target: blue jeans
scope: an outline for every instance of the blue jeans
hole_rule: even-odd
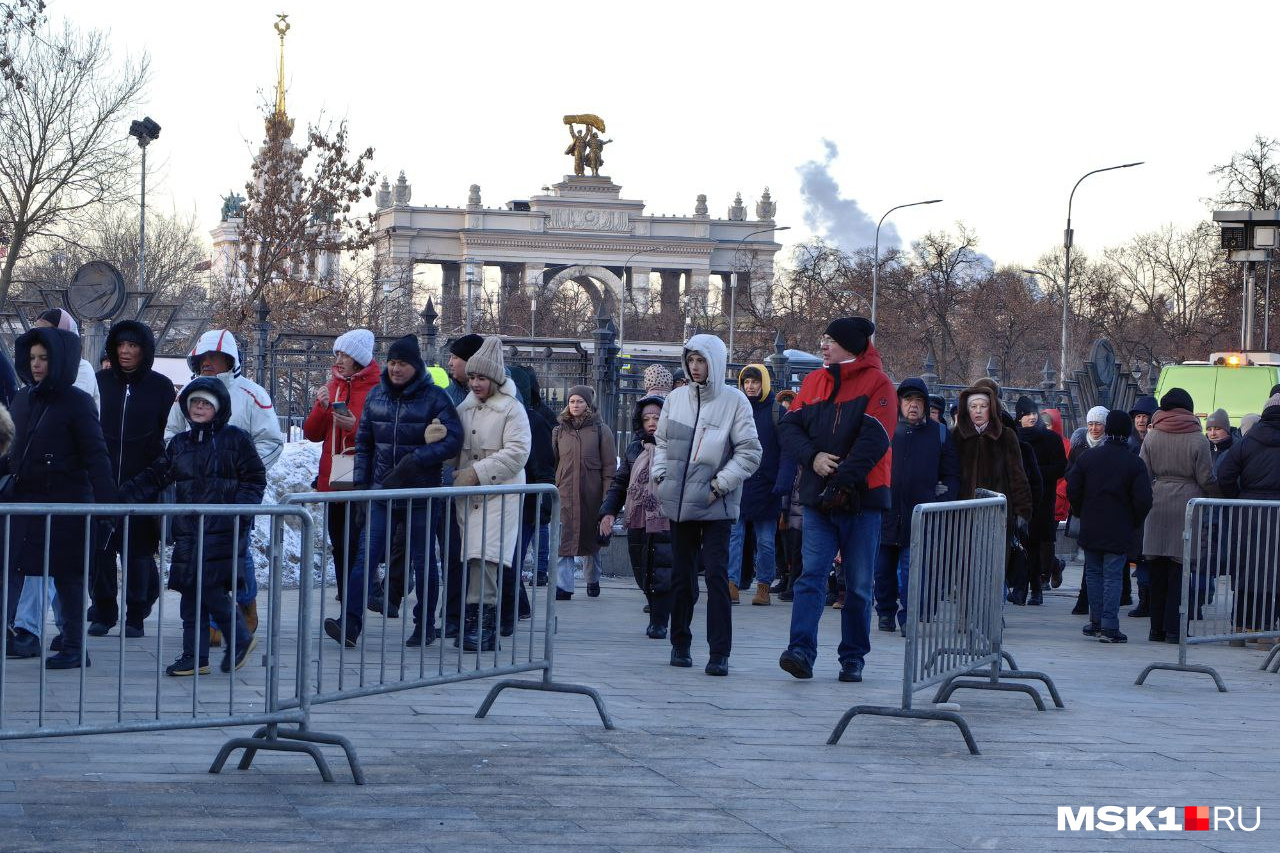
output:
[[[550,541],[549,524],[538,525],[537,535],[536,581],[547,582],[549,569],[549,545]]]
[[[1127,555],[1085,549],[1084,576],[1087,588],[1091,623],[1100,624],[1103,629],[1119,630],[1118,613],[1124,572],[1127,566]]]
[[[45,595],[46,588],[42,577],[25,577],[14,620],[14,627],[26,630],[38,637],[42,636],[46,600]],[[52,609],[57,626],[62,629],[63,621],[60,604],[55,585],[51,579],[47,587],[48,597],[47,602]]]
[[[556,585],[558,589],[571,593],[575,591],[575,557],[559,557],[557,564],[557,574]],[[592,555],[582,555],[584,579],[588,584],[599,583],[602,571],[601,561],[599,553]]]
[[[246,550],[241,571],[241,576],[237,578],[236,601],[237,605],[245,605],[255,601],[258,593],[258,587],[254,562],[252,544]],[[242,529],[240,536],[250,536],[251,530]]]
[[[789,649],[799,654],[811,665],[816,660],[818,626],[826,601],[827,579],[837,552],[841,555],[845,586],[845,602],[841,614],[841,641],[837,650],[841,664],[864,660],[870,649],[869,626],[872,608],[873,566],[878,547],[883,513],[878,510],[864,510],[853,514],[841,513],[828,514],[811,507],[805,507],[803,523],[802,572],[793,587],[793,600]]]
[[[747,525],[754,530],[755,548],[754,566],[756,583],[772,584],[776,576],[775,547],[776,518],[768,518],[764,520],[748,520],[741,517],[734,522],[730,532],[728,563],[728,578],[736,586],[741,586],[742,569]]]
[[[344,599],[348,636],[358,635],[363,625],[364,611],[368,601],[375,597],[378,588],[376,567],[381,564],[389,563],[395,536],[387,534],[398,524],[406,524],[406,547],[417,593],[413,614],[415,626],[426,620],[428,625],[434,626],[439,592],[439,575],[437,570],[435,537],[427,535],[429,529],[435,531],[441,523],[442,505],[440,501],[432,501],[430,511],[426,500],[400,501],[389,509],[389,501],[372,501],[355,560],[352,566]],[[426,607],[424,612],[424,589]]]
[[[874,582],[875,604],[876,612],[882,616],[896,614],[897,625],[901,627],[905,623],[907,614],[907,596],[909,588],[910,548],[893,545],[881,544],[877,550]],[[923,601],[924,588],[922,584],[921,597]]]

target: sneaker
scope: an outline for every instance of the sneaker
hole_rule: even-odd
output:
[[[1162,631],[1150,630],[1148,634],[1148,641],[1153,642],[1164,642],[1166,638],[1165,632]]]
[[[134,626],[126,623],[124,630],[125,638],[141,638],[145,637],[145,631],[143,626]]]
[[[197,671],[201,675],[206,675],[210,673],[210,668],[207,660],[203,661],[197,666],[194,656],[183,655],[165,669],[167,675],[174,677],[186,677],[195,675]]]
[[[778,594],[779,601],[786,602],[792,602],[794,598],[793,590],[791,588],[787,588]]]
[[[1082,629],[1082,633],[1085,637],[1092,638],[1098,638],[1103,632],[1100,623],[1090,622],[1085,625]]]
[[[87,632],[89,636],[98,637],[102,637],[107,635],[111,629],[112,626],[101,622],[94,622],[90,624]]]
[[[1006,596],[1006,601],[1017,606],[1025,606],[1027,602],[1027,593],[1025,590],[1011,589]]]
[[[862,682],[864,665],[863,661],[858,660],[854,660],[842,664],[838,680],[842,682]]]
[[[788,585],[788,581],[786,577],[779,577],[771,587],[769,591],[773,594],[779,594],[786,590]]]
[[[895,623],[895,618],[893,614],[883,614],[878,617],[878,630],[885,632],[892,632],[898,629]]]
[[[592,598],[599,597],[601,589],[599,583],[587,583],[587,595]]]
[[[405,643],[406,647],[417,647],[430,646],[439,637],[434,624],[426,625],[425,636],[422,625],[415,625],[412,634],[406,639]]]
[[[704,669],[705,674],[712,676],[727,676],[729,672],[728,659],[726,656],[718,655],[711,655]]]
[[[1127,613],[1128,617],[1135,618],[1150,618],[1150,612],[1147,602],[1140,600],[1138,605],[1132,609]]]
[[[667,627],[663,625],[658,625],[650,624],[646,629],[646,636],[652,639],[667,639],[668,633]]]
[[[1029,594],[1026,602],[1027,606],[1043,606],[1043,596],[1041,592],[1033,592]]]
[[[343,643],[342,633],[343,629],[342,623],[338,619],[329,618],[324,620],[323,627],[326,635],[338,642]],[[348,630],[344,644],[346,648],[356,648],[357,636]]]
[[[572,592],[563,590],[558,587],[556,588],[555,599],[557,601],[568,601],[572,599],[574,593]]]
[[[1116,629],[1104,629],[1099,638],[1100,642],[1111,644],[1120,644],[1127,643],[1127,636]]]
[[[1050,575],[1050,584],[1051,588],[1056,589],[1061,586],[1063,579],[1063,573],[1065,566],[1064,560],[1060,557],[1055,559]]]
[[[798,653],[788,648],[779,657],[779,667],[798,679],[811,679],[813,674],[811,665]]]
[[[45,668],[51,670],[82,668],[87,668],[91,666],[87,653],[71,653],[64,651],[45,659]]]
[[[257,639],[256,635],[250,635],[250,641],[241,647],[237,648],[234,669],[238,671],[245,663],[249,654],[253,651],[257,643]],[[223,673],[229,673],[232,669],[230,649],[228,649],[221,662],[220,668]]]
[[[10,630],[6,650],[6,657],[12,659],[25,659],[39,657],[40,653],[40,638],[34,634],[24,629],[19,628]]]

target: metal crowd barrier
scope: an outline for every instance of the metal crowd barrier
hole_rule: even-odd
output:
[[[1148,665],[1134,682],[1141,686],[1154,670],[1166,670],[1209,674],[1220,693],[1228,690],[1214,667],[1187,663],[1189,646],[1227,641],[1275,640],[1280,638],[1280,501],[1236,500],[1197,498],[1188,502],[1185,516],[1183,565],[1179,610],[1178,662],[1158,662]],[[1275,673],[1280,667],[1280,645],[1274,646],[1260,668]]]
[[[280,738],[280,725],[305,725],[309,711],[307,703],[282,703],[281,688],[292,677],[296,684],[289,692],[306,696],[301,687],[305,661],[294,648],[292,665],[282,639],[283,613],[279,539],[286,519],[292,519],[304,533],[303,563],[311,562],[311,519],[301,507],[261,505],[59,504],[0,504],[0,536],[14,547],[2,548],[4,585],[0,594],[6,615],[19,587],[17,573],[32,566],[18,566],[16,536],[43,526],[39,610],[35,625],[40,635],[39,656],[28,660],[8,658],[12,636],[0,631],[0,740],[254,725],[263,726],[253,748],[309,754],[326,780],[333,780],[323,756],[314,745]],[[194,560],[196,570],[195,637],[209,629],[198,617],[203,603],[206,552],[204,522],[207,517],[234,516],[232,555],[236,555],[242,538],[252,536],[240,520],[245,516],[271,517],[270,581],[254,643],[239,670],[233,665],[240,652],[234,632],[224,637],[224,650],[232,657],[229,675],[221,672],[210,649],[210,672],[201,674],[198,662],[191,677],[168,677],[165,666],[182,653],[182,624],[177,593],[167,590],[171,549],[162,545],[157,555],[160,593],[142,638],[125,638],[130,562],[120,558],[117,636],[90,637],[88,617],[80,623],[80,649],[90,665],[66,670],[46,670],[50,639],[46,616],[52,596],[50,549],[55,519],[70,518],[83,530],[83,559],[76,583],[83,592],[86,611],[90,602],[94,566],[104,548],[104,526],[114,525],[123,554],[128,554],[135,521],[140,516],[161,518],[161,542],[168,542],[173,517],[194,517],[198,523]],[[246,742],[233,738],[222,747],[209,772],[219,772],[230,752]],[[307,636],[309,610],[298,608],[296,634]],[[243,565],[237,555],[232,557],[231,587],[234,591]],[[301,595],[305,601],[308,583],[304,572]]]
[[[510,587],[481,574],[475,579],[481,599],[493,599],[496,640],[491,648],[464,649],[465,603],[473,572],[467,560],[461,561],[457,579],[451,584],[449,568],[477,523],[470,512],[458,512],[462,504],[485,510],[496,500],[515,505],[518,517],[525,497],[535,498],[534,519],[545,501],[550,501],[553,517],[558,515],[558,491],[550,484],[289,494],[284,503],[298,511],[318,511],[309,531],[308,551],[321,559],[304,563],[303,578],[317,572],[319,593],[315,602],[300,597],[299,610],[308,610],[298,656],[305,656],[305,678],[299,678],[297,696],[281,698],[282,708],[309,707],[361,697],[485,678],[504,677],[490,689],[475,715],[483,719],[500,693],[508,688],[589,695],[606,729],[614,728],[599,692],[588,686],[558,682],[554,678],[555,597],[534,584],[528,590],[530,618],[521,619]],[[337,564],[328,555],[332,508],[342,524],[367,523],[380,503],[390,511],[378,510],[385,523],[361,539],[365,568],[383,563],[387,569],[371,600],[368,570],[359,588],[352,588],[348,571],[358,558],[349,550]],[[421,593],[413,582],[415,559],[423,561],[424,579],[439,578],[439,605],[424,614],[415,633],[410,605]],[[356,784],[364,782],[360,763],[349,743],[328,735],[315,735],[304,719],[296,729],[277,729],[277,738],[339,744],[345,748]],[[509,524],[505,512],[494,526],[485,511],[479,520],[481,542],[497,542],[500,553],[521,536],[520,525]],[[447,620],[456,614],[459,624],[458,637],[430,637],[437,624],[436,610]],[[332,601],[340,591],[343,603],[358,599],[362,623],[358,632],[348,623],[345,604]],[[513,631],[502,636],[501,616],[504,606],[513,610]],[[341,623],[336,639],[327,634],[323,625],[327,615]],[[550,554],[558,550],[559,524],[550,524]],[[404,569],[399,588],[393,587],[392,568],[397,561]],[[509,677],[531,672],[542,674],[538,680]],[[452,593],[460,608],[455,614],[448,607]],[[402,607],[397,618],[390,615],[393,603]],[[513,587],[518,598],[522,585],[517,575]],[[520,541],[515,546],[521,550],[537,543]],[[519,559],[509,571],[518,573]]]
[[[917,505],[912,516],[910,558],[901,703],[897,706],[854,705],[840,718],[827,743],[836,745],[854,716],[870,715],[952,722],[958,727],[972,755],[980,753],[965,719],[956,711],[939,707],[913,708],[914,693],[926,687],[941,685],[933,703],[943,704],[955,689],[966,688],[1024,692],[1032,696],[1039,710],[1046,709],[1037,692],[1030,685],[1001,682],[1000,678],[1034,678],[1046,682],[1058,708],[1063,706],[1050,679],[1041,673],[1018,670],[1012,657],[1002,649],[1004,584],[1006,557],[1006,496],[980,490],[979,497],[969,500]],[[987,680],[962,681],[958,678],[986,674]],[[1012,669],[1001,669],[1005,661]]]

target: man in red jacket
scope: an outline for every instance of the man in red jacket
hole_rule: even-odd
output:
[[[842,613],[842,639],[838,649],[841,681],[861,682],[865,656],[870,648],[873,571],[884,511],[890,508],[891,442],[897,413],[895,388],[883,370],[880,355],[870,340],[875,328],[868,319],[855,317],[832,320],[820,343],[825,368],[810,373],[778,428],[784,452],[802,466],[798,497],[804,508],[803,570],[794,587],[790,643],[779,659],[780,667],[797,678],[810,678],[817,651],[818,622],[824,607],[828,573],[837,553],[841,554],[847,592]]]

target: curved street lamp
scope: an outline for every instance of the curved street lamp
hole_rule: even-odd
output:
[[[734,267],[731,271],[730,292],[730,307],[728,351],[729,361],[733,363],[734,355],[736,314],[736,297],[738,270],[737,258],[746,240],[755,235],[781,231],[790,230],[790,225],[761,229],[748,233],[738,241],[734,251],[733,261]]]
[[[1073,243],[1073,232],[1071,224],[1071,213],[1074,195],[1081,182],[1090,176],[1099,173],[1142,165],[1146,161],[1139,161],[1093,170],[1083,175],[1074,185],[1069,198],[1067,221],[1064,233],[1065,269],[1062,289],[1063,293],[1063,312],[1062,316],[1059,384],[1060,389],[1065,389],[1066,367],[1068,340],[1068,315],[1069,305],[1068,298],[1071,270],[1071,250]]]
[[[878,296],[878,248],[880,228],[887,217],[893,212],[900,209],[913,206],[928,205],[941,202],[942,198],[899,205],[891,208],[880,218],[877,225],[875,235],[873,266],[873,291],[872,295],[871,320],[874,327],[877,320]]]

